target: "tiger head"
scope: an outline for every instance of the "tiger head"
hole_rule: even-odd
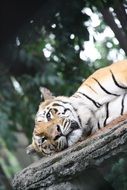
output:
[[[61,131],[61,128],[65,127],[69,127],[70,129],[71,124],[70,120],[65,118],[62,118],[57,115],[51,111],[51,112],[53,116],[52,120],[48,121],[49,122],[41,121],[36,121],[35,123],[35,127],[33,133],[32,144],[27,147],[27,152],[28,154],[34,151],[35,151],[42,154],[43,156],[46,155],[50,155],[60,151],[64,149],[68,146],[68,144],[66,136],[63,135]]]
[[[34,150],[41,153],[46,155],[54,153],[62,150],[66,147],[68,147],[68,139],[72,131],[78,128],[79,128],[79,124],[77,120],[76,121],[77,116],[74,111],[69,102],[69,98],[67,97],[53,97],[51,93],[48,89],[44,88],[41,88],[41,92],[43,93],[44,101],[40,105],[37,113],[35,119],[35,128],[33,134],[33,141],[31,146],[29,146],[29,150],[26,152],[32,152],[32,150]]]
[[[71,125],[70,120],[66,120],[65,118],[61,118],[57,115],[54,113],[52,113],[53,117],[53,119],[47,122],[43,121],[36,121],[35,123],[35,127],[33,133],[32,144],[27,147],[27,152],[28,154],[34,151],[35,151],[42,154],[43,155],[49,155],[54,154],[54,153],[62,150],[68,146],[67,139],[62,133],[60,128],[67,125],[68,127]]]

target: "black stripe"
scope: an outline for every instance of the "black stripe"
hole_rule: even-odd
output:
[[[99,120],[98,122],[98,129],[102,128],[100,126]]]
[[[64,108],[64,111],[61,113],[63,114],[67,113],[65,112],[69,110],[71,112],[72,112],[69,108],[65,108],[64,106],[57,103],[55,103],[51,105],[57,107],[58,106]],[[54,109],[54,108],[53,107],[53,109]]]
[[[62,105],[55,103],[51,106],[59,106],[65,109],[64,110],[62,113],[63,114],[67,113],[65,112],[68,111],[69,111],[73,114],[72,110],[68,108],[66,108]]]
[[[82,124],[80,116],[78,114],[77,109],[72,106],[77,115],[77,116],[80,126],[82,126]]]
[[[91,98],[85,94],[80,92],[76,92],[82,94],[84,96],[89,99],[89,100],[93,102],[94,105],[98,108],[100,108],[102,105],[99,103],[95,101]]]
[[[71,96],[77,98],[82,98],[80,96],[75,93],[75,94]]]
[[[119,96],[120,95],[116,94],[110,92],[104,88],[96,78],[93,78],[98,84],[103,91],[108,94],[115,96]]]
[[[121,106],[121,115],[123,115],[124,109],[124,105],[125,95],[127,94],[124,94],[122,99]]]
[[[52,104],[52,106],[59,106],[64,107],[64,106],[57,103],[53,103],[55,104]]]
[[[97,94],[97,93],[91,86],[86,83],[85,85],[95,93]]]
[[[113,82],[114,80],[115,85],[122,89],[127,89],[127,87],[123,86],[120,85],[117,81],[112,71],[110,70],[112,76]]]
[[[107,103],[106,106],[106,118],[105,118],[103,126],[105,127],[106,125],[107,120],[109,116],[109,103]]]
[[[55,100],[64,104],[68,104],[72,107],[75,112],[77,112],[77,111],[72,105],[70,102],[66,102],[61,100]],[[65,108],[66,109],[64,106],[57,103],[54,103],[53,106],[61,106]],[[69,112],[72,112],[69,108],[67,108],[71,111]]]
[[[62,101],[60,100],[55,100],[64,104],[69,104],[73,109],[75,111],[77,115],[78,120],[80,124],[80,126],[82,126],[80,117],[77,112],[77,109],[73,107],[71,103],[69,102]],[[51,106],[62,106],[64,109],[64,113],[68,110],[73,114],[72,110],[68,109],[70,108],[65,108],[64,106],[57,103],[55,103]]]
[[[55,115],[58,111],[58,109],[54,108],[53,109],[55,113]]]
[[[82,126],[81,119],[79,115],[77,114],[78,115],[78,119],[80,124],[80,126]]]
[[[67,113],[65,112],[69,110],[71,112],[72,112],[69,108],[65,108],[63,112],[61,113],[63,114]]]

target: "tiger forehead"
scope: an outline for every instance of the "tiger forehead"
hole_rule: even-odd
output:
[[[61,105],[57,102],[59,102],[63,103],[63,101],[66,102],[67,101],[68,103],[68,97],[62,96],[57,96],[56,98],[45,100],[45,101],[40,103],[39,107],[43,109],[46,108],[48,107],[46,106],[54,106],[54,104],[56,104],[59,105],[57,104]]]
[[[45,100],[45,101],[40,103],[39,107],[41,108],[45,108],[47,106],[54,101],[52,100]]]

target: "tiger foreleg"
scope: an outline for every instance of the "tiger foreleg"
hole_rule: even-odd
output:
[[[70,133],[65,137],[66,136],[61,136],[57,141],[57,150],[60,151],[77,143],[82,137],[83,132],[82,129],[77,129],[75,130]]]
[[[59,139],[57,141],[57,150],[60,151],[68,147],[68,145],[67,140],[65,136],[63,136],[59,137]]]
[[[76,143],[81,139],[83,133],[82,129],[77,129],[73,131],[68,135],[67,139],[68,143],[68,147],[71,146]]]

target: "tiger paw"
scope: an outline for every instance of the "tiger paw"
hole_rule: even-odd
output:
[[[60,151],[68,147],[68,145],[67,140],[65,136],[63,136],[59,137],[59,139],[57,141],[57,150]]]

